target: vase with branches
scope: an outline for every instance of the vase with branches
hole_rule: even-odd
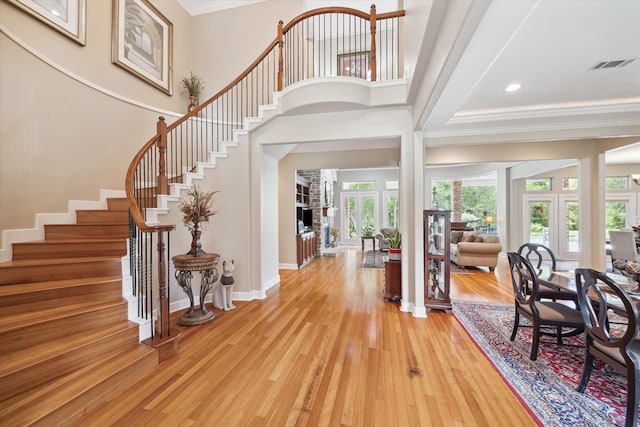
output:
[[[190,99],[190,104],[188,108],[189,113],[198,107],[199,101],[199,96],[204,88],[204,81],[196,74],[190,71],[190,75],[182,78],[182,83],[184,88]]]
[[[209,219],[209,217],[215,215],[217,212],[213,210],[214,201],[213,196],[218,191],[208,192],[202,192],[196,184],[187,192],[187,198],[181,199],[179,209],[183,216],[182,221],[192,235],[191,250],[186,254],[198,257],[206,253],[201,246],[201,233]]]

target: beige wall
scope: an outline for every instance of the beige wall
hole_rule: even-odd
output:
[[[126,170],[133,155],[155,132],[155,124],[159,115],[166,115],[168,121],[176,120],[166,112],[185,110],[185,100],[180,95],[179,78],[188,69],[182,65],[191,61],[191,50],[186,32],[190,16],[174,1],[155,1],[157,8],[174,24],[174,96],[169,96],[121,68],[111,63],[111,1],[89,1],[87,5],[87,46],[82,46],[6,2],[0,2],[0,112],[0,229],[33,228],[35,213],[67,212],[67,200],[98,200],[100,189],[123,190]],[[148,107],[137,106],[117,97],[124,97]]]
[[[206,77],[205,81],[206,85],[203,99],[207,99],[226,86],[251,64],[264,50],[268,44],[276,38],[278,21],[282,19],[285,24],[304,11],[304,2],[282,1],[270,1],[253,4],[248,6],[221,11],[217,13],[196,16],[192,18],[191,37],[192,46],[197,46],[197,54],[193,56],[192,67],[193,71]]]

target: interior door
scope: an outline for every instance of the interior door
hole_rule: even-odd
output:
[[[363,236],[374,236],[378,228],[378,192],[341,192],[342,205],[341,228],[341,235],[342,243],[347,244],[360,244],[360,238]]]

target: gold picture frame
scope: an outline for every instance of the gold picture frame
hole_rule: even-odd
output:
[[[53,2],[45,0],[7,0],[12,4],[21,9],[83,46],[86,44],[86,4],[87,0],[68,0],[64,2]]]
[[[365,79],[369,79],[370,59],[370,51],[364,51],[360,52],[348,53],[338,55],[338,76],[347,76]]]
[[[113,21],[112,62],[169,95],[172,95],[172,67],[173,25],[147,0],[113,0]]]

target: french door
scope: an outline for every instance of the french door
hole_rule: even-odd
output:
[[[578,219],[579,217],[579,209],[578,200],[575,195],[561,195],[559,201],[560,210],[559,215],[559,246],[557,255],[559,259],[572,260],[577,260],[579,257],[579,250],[580,232]]]
[[[341,192],[342,215],[341,216],[341,240],[343,244],[360,244],[360,238],[363,236],[374,236],[379,228],[378,223],[378,192],[364,192]]]
[[[523,231],[522,242],[539,243],[549,247],[554,253],[558,254],[557,227],[557,215],[556,211],[557,199],[556,195],[526,195],[523,199]]]

